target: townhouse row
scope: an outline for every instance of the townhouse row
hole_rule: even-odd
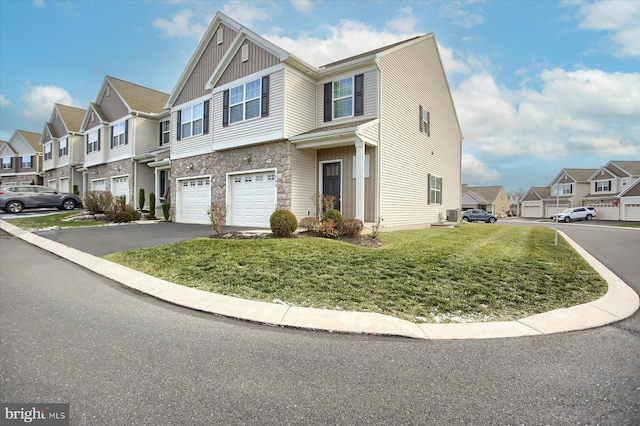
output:
[[[290,209],[298,219],[317,214],[317,193],[335,196],[335,206],[346,217],[359,218],[368,223],[380,221],[384,227],[397,229],[427,226],[461,206],[461,150],[462,134],[434,35],[425,35],[316,68],[261,37],[219,12],[213,19],[170,95],[107,76],[97,95],[85,110],[57,104],[36,143],[43,152],[33,154],[33,167],[43,166],[38,176],[45,185],[83,195],[87,190],[102,190],[125,196],[129,204],[139,206],[138,193],[141,188],[171,202],[171,220],[184,223],[209,223],[208,210],[212,202],[225,203],[228,209],[228,225],[266,227],[275,208]],[[5,156],[27,155],[6,150],[26,133],[19,131],[2,147],[3,183],[12,178],[28,184],[22,169],[4,174]]]
[[[604,220],[640,221],[640,161],[609,161],[606,165],[597,169],[563,169],[547,187],[531,187],[521,201],[522,217],[537,218],[550,217],[557,212],[569,208],[584,206],[592,206],[596,208],[597,219]]]

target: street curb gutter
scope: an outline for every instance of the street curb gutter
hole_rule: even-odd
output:
[[[563,233],[561,234],[572,246],[608,283],[608,293],[594,302],[526,317],[517,321],[473,323],[437,324],[419,324],[386,315],[370,312],[352,312],[288,306],[280,304],[247,300],[208,292],[187,287],[159,279],[25,231],[0,219],[0,228],[29,243],[123,285],[172,304],[204,312],[258,323],[288,327],[346,333],[398,336],[422,339],[483,339],[540,335],[593,328],[619,321],[632,315],[640,306],[640,298],[628,285]]]

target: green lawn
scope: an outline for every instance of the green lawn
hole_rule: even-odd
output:
[[[461,225],[453,229],[430,229],[382,233],[379,237],[384,243],[383,249],[365,248],[333,240],[314,238],[231,240],[204,238],[186,242],[107,255],[107,259],[160,278],[194,288],[242,298],[300,306],[344,310],[373,311],[419,322],[447,322],[458,319],[480,321],[508,320],[595,300],[606,293],[607,284],[562,238],[555,247],[553,230],[533,227],[486,225]]]
[[[98,226],[103,225],[103,222],[92,220],[72,222],[65,222],[61,219],[71,216],[82,214],[82,211],[74,211],[76,212],[53,213],[49,215],[10,219],[6,221],[24,230],[31,231],[56,227],[75,227]]]

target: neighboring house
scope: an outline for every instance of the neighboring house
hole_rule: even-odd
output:
[[[628,184],[626,189],[620,193],[619,200],[620,220],[627,221],[635,221],[640,222],[640,179],[636,179],[634,183]]]
[[[563,169],[553,180],[549,185],[550,193],[546,198],[544,204],[544,217],[550,217],[558,211],[562,211],[567,208],[578,207],[583,205],[582,199],[590,193],[590,179],[597,169]],[[598,218],[600,218],[599,211]]]
[[[212,202],[227,204],[229,225],[269,227],[269,217],[276,207],[291,210],[298,219],[317,214],[314,196],[319,193],[336,197],[335,207],[347,218],[359,218],[368,223],[383,218],[382,226],[395,229],[425,226],[460,208],[461,132],[434,36],[425,35],[317,68],[288,53],[219,12],[211,23],[166,103],[171,112],[171,169],[172,217],[176,222],[209,223],[207,212]]]
[[[19,185],[42,184],[42,179],[40,175],[42,168],[42,152],[39,143],[41,135],[39,134],[22,130],[16,130],[11,138],[0,146],[0,182],[4,185]]]
[[[83,186],[85,190],[109,191],[118,196],[126,196],[126,203],[138,207],[139,188],[145,189],[145,204],[148,205],[149,193],[154,192],[158,200],[164,191],[169,178],[169,146],[169,113],[163,109],[169,94],[107,76],[104,80],[95,101],[89,105],[80,128],[84,134],[83,153]]]
[[[625,191],[640,178],[640,161],[609,161],[606,165],[595,171],[589,178],[590,184],[590,189],[589,194],[584,196],[582,200],[582,205],[594,206],[598,214],[597,218],[601,220],[621,220],[624,212],[620,207],[620,201],[621,193]]]
[[[84,193],[82,178],[82,172],[78,171],[83,165],[84,153],[84,135],[79,131],[87,110],[59,104],[54,104],[50,120],[46,122],[39,143],[43,152],[43,179],[45,185],[63,192],[76,192],[80,194]]]
[[[462,186],[462,210],[477,209],[481,209],[494,214],[499,217],[506,217],[510,209],[510,200],[502,186],[471,187],[466,184]]]
[[[538,218],[551,217],[546,215],[545,214],[545,202],[551,195],[551,187],[531,187],[521,201],[521,217],[528,218]]]

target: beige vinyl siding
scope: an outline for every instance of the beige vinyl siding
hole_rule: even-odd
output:
[[[380,174],[381,196],[380,213],[384,220],[383,225],[389,228],[414,227],[436,222],[440,213],[444,218],[448,209],[458,209],[461,205],[461,139],[453,105],[438,56],[434,38],[428,37],[412,45],[383,55],[379,61],[381,72],[381,109]],[[442,204],[428,204],[428,174],[442,177]],[[420,105],[429,110],[431,118],[431,137],[420,131],[419,112]]]
[[[210,100],[209,127],[209,133],[190,137],[179,140],[176,139],[177,125],[177,111],[173,111],[171,115],[171,145],[170,143],[171,158],[181,158],[193,155],[198,155],[204,153],[212,152],[213,126],[213,115],[214,102]],[[220,101],[220,110],[222,107],[222,101]]]
[[[323,80],[316,87],[316,113],[317,127],[330,126],[352,121],[360,121],[369,118],[373,119],[378,117],[377,105],[378,91],[378,73],[376,69],[369,69],[364,71],[354,71],[344,74],[333,76],[328,80]],[[329,122],[324,122],[324,84],[333,81],[352,76],[358,75],[364,73],[364,114],[361,116],[357,116],[335,119]]]
[[[139,117],[131,120],[131,121],[135,120],[135,153],[136,155],[150,152],[159,149],[159,124],[157,121]]]
[[[217,45],[217,28],[213,36],[196,65],[173,105],[180,105],[199,98],[211,92],[203,89],[235,37],[237,32],[224,25],[218,26],[222,28],[224,33],[223,38],[223,44]]]
[[[230,143],[236,147],[246,145],[260,143],[283,138],[283,104],[284,82],[284,69],[270,75],[269,113],[269,117],[262,117],[231,124],[224,128],[222,124],[223,106],[223,92],[215,93],[210,110],[213,118],[213,131],[214,137],[213,146],[214,150],[229,148]]]
[[[342,183],[341,187],[342,191],[341,196],[341,212],[344,218],[355,218],[356,183],[353,177],[353,158],[356,154],[354,146],[343,147],[318,150],[317,154],[318,162],[328,162],[341,160],[342,165],[341,174]],[[367,146],[365,149],[365,155],[369,155],[370,159],[369,178],[365,178],[365,222],[373,222],[375,215],[375,189],[376,171],[374,158],[376,154],[374,147]]]
[[[111,130],[113,126],[113,123],[103,131],[106,133],[103,140],[107,140],[105,147],[108,153],[107,155],[108,161],[118,160],[130,157],[133,152],[133,146],[135,123],[134,124],[135,118],[128,118],[127,139],[128,143],[117,147],[111,148]],[[124,123],[125,120],[121,121]]]
[[[100,150],[87,154],[86,138],[83,138],[83,143],[82,150],[84,158],[84,166],[86,167],[105,163],[107,158],[107,152],[109,149],[109,128],[104,126],[99,125],[85,130],[85,135],[95,130],[100,129],[99,141],[100,145]]]
[[[360,132],[362,136],[367,138],[369,140],[377,142],[379,139],[379,124],[375,124],[377,125],[371,125],[366,128],[362,131]]]
[[[242,62],[242,46],[237,52],[224,71],[218,82],[216,83],[215,87],[222,86],[276,65],[280,63],[279,59],[252,42],[246,39],[241,45],[248,45],[249,52],[247,61]]]
[[[68,132],[62,120],[58,114],[55,114],[58,116],[54,118],[54,119],[52,123],[53,130],[57,136],[67,134]]]
[[[83,135],[74,135],[69,138],[70,142],[69,141],[70,158],[72,163],[78,163],[83,161],[86,150],[85,139]]]
[[[104,114],[104,118],[109,121],[112,122],[116,121],[129,114],[128,108],[119,97],[114,89],[108,85],[105,90],[99,103],[99,105]]]
[[[291,145],[291,210],[297,218],[299,220],[310,215],[315,216],[315,205],[312,198],[317,191],[317,185],[316,150],[299,150]]]
[[[284,133],[285,137],[289,137],[297,135],[316,128],[316,118],[314,105],[316,104],[316,86],[314,82],[309,79],[300,72],[287,66],[285,70],[286,80],[284,91],[284,106],[285,110],[284,121]]]
[[[71,153],[71,147],[70,145],[71,141],[71,137],[67,136],[60,138],[56,144],[54,153],[52,157],[57,158],[57,167],[69,166],[71,157],[69,154]],[[67,155],[60,157],[59,154],[60,143],[66,140],[67,144]]]

